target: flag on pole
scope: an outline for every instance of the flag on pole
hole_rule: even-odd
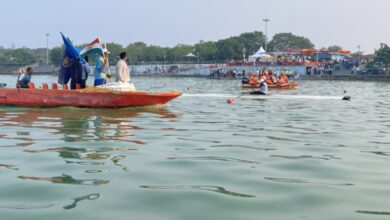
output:
[[[100,55],[103,55],[103,46],[99,38],[97,38],[90,43],[84,48],[81,50],[80,55],[80,56],[84,56],[90,54],[96,53]]]
[[[62,33],[61,34],[65,47],[65,49],[63,58],[62,62],[59,76],[58,83],[63,85],[68,83],[72,76],[72,74],[76,73],[80,68],[78,68],[79,64],[85,62],[82,60],[80,60],[79,52],[80,52],[78,48],[75,48],[69,38],[67,37]]]

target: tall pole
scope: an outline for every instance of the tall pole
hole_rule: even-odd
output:
[[[47,54],[46,60],[46,64],[49,65],[49,38],[50,34],[48,33],[46,34],[47,42],[47,47],[46,56]]]
[[[262,20],[264,21],[262,22],[265,22],[265,51],[267,51],[268,37],[268,22],[270,22],[270,19],[266,18]]]

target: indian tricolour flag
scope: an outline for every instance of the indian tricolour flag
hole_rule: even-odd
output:
[[[97,38],[90,43],[84,48],[81,50],[80,55],[81,56],[87,55],[91,54],[96,53],[100,55],[103,55],[103,46],[99,38]]]

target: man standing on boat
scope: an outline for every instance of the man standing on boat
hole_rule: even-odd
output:
[[[17,88],[29,88],[29,84],[31,80],[33,71],[32,67],[28,67],[26,71],[26,73],[21,73],[23,74],[19,75],[17,82]]]
[[[86,88],[86,81],[88,78],[88,76],[91,71],[91,69],[89,65],[89,58],[90,57],[86,56],[84,58],[85,63],[82,64],[82,71],[80,83],[80,88],[82,89]]]
[[[117,64],[116,69],[116,82],[127,83],[130,81],[130,74],[129,69],[127,63],[128,57],[126,53],[127,52],[124,52],[120,53],[120,59]]]
[[[103,51],[103,56],[99,56],[98,60],[96,62],[95,75],[95,79],[94,86],[98,86],[106,84],[106,79],[111,77],[111,75],[109,71],[109,65],[108,56],[110,52],[106,49],[108,48],[104,48]]]

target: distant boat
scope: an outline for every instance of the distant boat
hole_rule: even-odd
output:
[[[296,89],[298,87],[298,83],[294,81],[292,82],[291,82],[283,84],[269,84],[268,87],[270,89],[286,89],[284,90],[291,89]],[[246,89],[251,89],[260,88],[260,84],[253,85],[251,84],[241,84],[241,88]]]
[[[60,107],[64,106],[75,107],[100,108],[117,108],[132,107],[155,106],[163,105],[175,98],[181,96],[181,93],[176,91],[162,92],[128,91],[115,91],[103,88],[91,87],[84,89],[75,90],[57,89],[57,85],[53,87],[56,89],[48,89],[47,85],[44,84],[42,89],[37,89],[33,88],[29,89],[4,88],[0,88],[0,105],[5,105],[31,107]]]

